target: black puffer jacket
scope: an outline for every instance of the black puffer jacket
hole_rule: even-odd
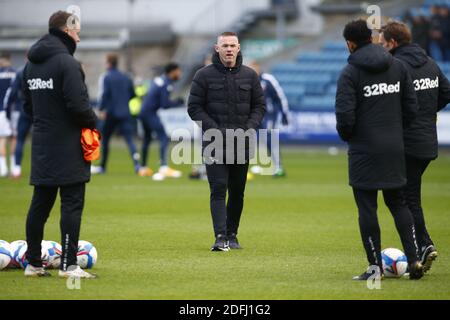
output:
[[[403,137],[403,127],[409,125],[417,113],[417,99],[411,79],[407,71],[400,61],[394,58],[379,45],[368,44],[361,47],[351,54],[348,60],[349,63],[340,76],[336,99],[336,108],[337,130],[342,139],[349,143],[349,167],[350,185],[356,188],[370,190],[399,188],[406,184],[405,163]]]
[[[232,68],[226,68],[221,62],[217,52],[213,57],[213,64],[200,69],[195,75],[192,84],[188,104],[188,112],[192,120],[202,122],[202,127],[203,131],[210,129],[219,129],[222,131],[225,129],[257,129],[261,123],[265,114],[265,107],[264,94],[257,73],[252,69],[242,64],[242,57],[241,53],[238,54],[236,66]]]
[[[90,181],[90,163],[85,162],[80,141],[82,128],[95,128],[96,117],[88,102],[88,95],[84,80],[84,74],[79,63],[72,56],[76,48],[76,43],[64,32],[52,29],[49,33],[42,38],[30,48],[28,55],[29,62],[24,69],[23,84],[25,100],[24,109],[33,119],[31,177],[31,184],[43,186],[60,186],[69,185]]]
[[[419,109],[418,115],[408,128],[406,128],[404,133],[405,149],[406,154],[421,159],[435,159],[438,155],[438,144],[436,128],[437,112],[445,107],[450,101],[450,84],[448,80],[434,61],[428,57],[424,50],[416,44],[410,44],[401,46],[392,51],[393,55],[404,63],[412,78],[418,99]]]

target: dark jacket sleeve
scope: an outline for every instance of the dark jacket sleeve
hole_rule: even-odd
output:
[[[410,125],[417,115],[419,107],[416,93],[412,79],[409,73],[402,63],[401,66],[403,70],[402,93],[402,107],[403,127],[406,128]]]
[[[246,129],[257,129],[260,125],[264,117],[266,110],[264,94],[259,78],[255,71],[254,73],[252,87],[252,91],[251,103],[250,108],[251,108],[249,117],[246,123]]]
[[[194,77],[191,87],[190,94],[188,100],[188,113],[191,119],[196,122],[200,121],[202,126],[202,130],[205,131],[211,129],[219,129],[218,125],[208,114],[205,109],[206,107],[206,96],[207,92],[205,88],[206,85],[202,76],[200,72],[197,72]]]
[[[134,86],[132,79],[129,79],[129,100],[133,99],[136,95],[135,89]]]
[[[349,141],[353,133],[354,126],[356,121],[357,93],[357,87],[351,67],[347,67],[342,72],[338,81],[337,87],[335,111],[336,115],[336,128],[340,138],[344,141]]]
[[[439,86],[438,107],[438,111],[439,111],[446,107],[450,102],[450,83],[446,76],[444,75],[440,69],[439,70]]]
[[[24,112],[31,118],[33,117],[32,106],[31,96],[27,82],[27,75],[26,77],[27,71],[27,64],[24,68],[22,76],[22,86],[23,98],[24,102],[23,107]]]
[[[62,89],[66,107],[71,115],[76,124],[83,128],[95,128],[96,122],[96,116],[90,105],[86,86],[84,80],[84,74],[79,63],[75,60],[71,58],[63,59],[62,68],[63,78]]]

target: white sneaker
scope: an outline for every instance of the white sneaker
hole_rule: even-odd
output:
[[[159,170],[159,173],[163,175],[164,177],[173,178],[180,178],[182,175],[181,171],[175,170],[167,166],[161,166]]]
[[[30,264],[29,263],[25,269],[24,274],[27,277],[47,277],[52,275],[48,272],[42,267],[35,267]]]
[[[15,165],[12,170],[12,176],[11,174],[12,178],[13,178],[17,179],[21,177],[21,166]]]
[[[85,271],[78,266],[75,269],[71,270],[67,270],[65,271],[59,270],[59,274],[58,272],[59,277],[66,278],[76,278],[93,279],[97,278],[97,275],[89,273]]]

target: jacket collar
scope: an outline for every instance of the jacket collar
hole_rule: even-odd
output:
[[[68,34],[57,28],[50,28],[49,31],[49,33],[55,36],[60,40],[62,41],[62,42],[68,50],[71,55],[73,55],[76,49],[76,43]]]
[[[225,73],[228,71],[232,72],[230,73],[235,73],[239,72],[241,65],[242,67],[243,58],[241,52],[238,53],[237,57],[236,64],[233,68],[229,68],[225,67],[221,61],[218,53],[217,52],[213,54],[212,60],[213,64],[220,72]]]

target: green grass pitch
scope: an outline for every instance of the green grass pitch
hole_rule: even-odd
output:
[[[305,148],[291,148],[284,150],[283,157],[288,176],[282,180],[260,175],[247,184],[245,204],[239,237],[244,250],[225,253],[214,253],[209,251],[213,236],[209,205],[208,184],[204,181],[189,181],[186,176],[191,167],[183,165],[184,178],[159,182],[133,175],[131,162],[122,141],[114,143],[107,175],[93,177],[88,186],[80,239],[93,242],[99,253],[99,261],[92,271],[100,275],[99,279],[81,282],[81,290],[69,290],[64,280],[58,278],[55,270],[52,278],[26,279],[22,270],[0,271],[0,299],[450,299],[450,152],[442,149],[440,158],[430,166],[424,178],[423,201],[428,228],[437,246],[440,255],[429,274],[419,281],[404,279],[383,280],[381,290],[369,290],[364,282],[351,281],[351,277],[362,272],[367,267],[358,228],[356,208],[347,181],[347,165],[345,152],[333,157],[324,150],[309,150]],[[24,162],[24,177],[21,181],[0,180],[0,239],[11,241],[25,238],[25,220],[32,192],[28,182],[30,149],[28,145]],[[379,196],[379,216],[382,232],[382,246],[402,248],[392,218]],[[59,228],[59,199],[46,225],[45,239],[60,241]],[[156,148],[152,150],[151,161],[155,169],[157,154]]]

